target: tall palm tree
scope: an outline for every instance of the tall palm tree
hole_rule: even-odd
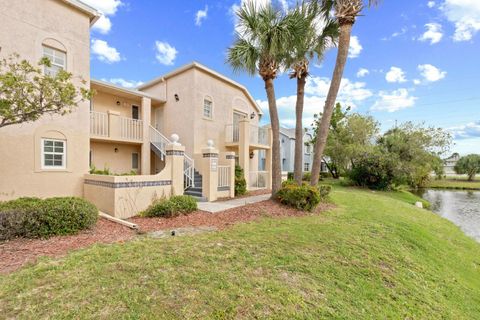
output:
[[[314,149],[314,159],[312,167],[311,179],[310,184],[314,185],[318,184],[320,173],[322,155],[327,141],[331,118],[343,75],[349,51],[352,28],[358,16],[367,5],[376,5],[379,0],[350,0],[320,0],[322,10],[325,17],[328,17],[333,8],[335,13],[335,17],[339,25],[339,36],[337,58],[330,86],[327,96],[320,125],[317,130],[317,137]]]
[[[338,23],[334,20],[320,16],[318,1],[314,0],[309,2],[303,2],[294,9],[298,11],[298,17],[305,20],[304,23],[308,25],[307,33],[306,31],[300,40],[295,42],[293,49],[293,54],[289,64],[292,71],[290,74],[291,79],[295,78],[297,82],[296,119],[295,136],[294,171],[294,179],[300,186],[303,176],[303,138],[304,134],[303,119],[304,98],[306,81],[309,74],[309,62],[315,58],[322,60],[324,54],[327,49],[336,45],[339,33]]]
[[[306,27],[301,20],[292,13],[286,13],[270,4],[264,5],[256,5],[252,0],[243,5],[237,13],[238,17],[237,38],[234,43],[228,50],[228,63],[233,67],[234,71],[244,71],[251,75],[259,74],[264,82],[268,101],[272,132],[272,196],[281,188],[281,173],[279,127],[279,121],[274,86],[274,82],[285,63],[289,50],[289,46],[305,32]]]

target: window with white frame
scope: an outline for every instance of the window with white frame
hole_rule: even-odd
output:
[[[306,162],[304,164],[304,171],[306,172],[310,171],[310,163]]]
[[[44,70],[45,74],[49,75],[54,76],[61,70],[66,70],[66,53],[62,51],[46,46],[43,46],[43,56],[49,58],[51,65],[50,67],[46,66],[45,65]]]
[[[305,144],[305,153],[307,154],[311,154],[311,148],[310,144],[306,143]]]
[[[209,99],[204,99],[203,111],[203,115],[205,118],[212,119],[213,115],[213,104],[211,100]]]
[[[62,140],[52,139],[42,139],[42,168],[47,169],[66,169],[66,141]]]

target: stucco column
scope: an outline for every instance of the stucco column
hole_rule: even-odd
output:
[[[171,168],[172,191],[172,195],[183,195],[184,189],[184,161],[185,147],[178,143],[178,135],[173,134],[171,138],[172,143],[166,146],[165,169]]]
[[[248,190],[250,183],[249,179],[250,175],[249,165],[250,159],[249,153],[250,155],[250,123],[248,119],[243,119],[239,121],[239,165],[243,168],[246,182]]]
[[[212,140],[209,140],[207,148],[203,148],[202,151],[201,165],[203,174],[202,177],[202,194],[206,197],[208,201],[214,201],[218,198],[217,194],[218,188],[218,149],[214,148]]]
[[[151,121],[151,98],[142,97],[141,105],[141,109],[143,126],[143,141],[141,151],[141,175],[151,175],[151,167],[150,144],[150,129],[149,129]]]
[[[108,113],[108,134],[109,138],[118,139],[122,138],[121,137],[121,130],[120,113],[116,111],[109,110]]]
[[[271,189],[272,187],[272,149],[273,137],[271,128],[269,126],[268,131],[268,144],[270,148],[266,150],[265,155],[266,153],[265,160],[265,171],[268,171],[266,185],[267,189]]]

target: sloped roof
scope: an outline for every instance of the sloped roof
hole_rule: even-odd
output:
[[[90,26],[92,26],[100,17],[101,15],[102,14],[92,7],[79,0],[60,0],[77,9],[88,15],[90,18]]]

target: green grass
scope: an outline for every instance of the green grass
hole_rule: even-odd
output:
[[[247,224],[241,224],[222,232],[165,240],[145,239],[114,245],[99,245],[72,253],[61,259],[47,259],[9,275],[0,277],[0,315],[5,318],[146,319],[321,319],[326,318],[351,319],[480,319],[480,245],[467,237],[454,225],[431,213],[394,198],[405,196],[336,187],[331,198],[339,207],[327,213],[299,218],[267,219]]]
[[[428,188],[434,188],[453,189],[476,190],[480,190],[480,178],[478,177],[473,181],[468,181],[467,178],[457,177],[459,178],[448,178],[440,180],[433,180],[428,184]]]

